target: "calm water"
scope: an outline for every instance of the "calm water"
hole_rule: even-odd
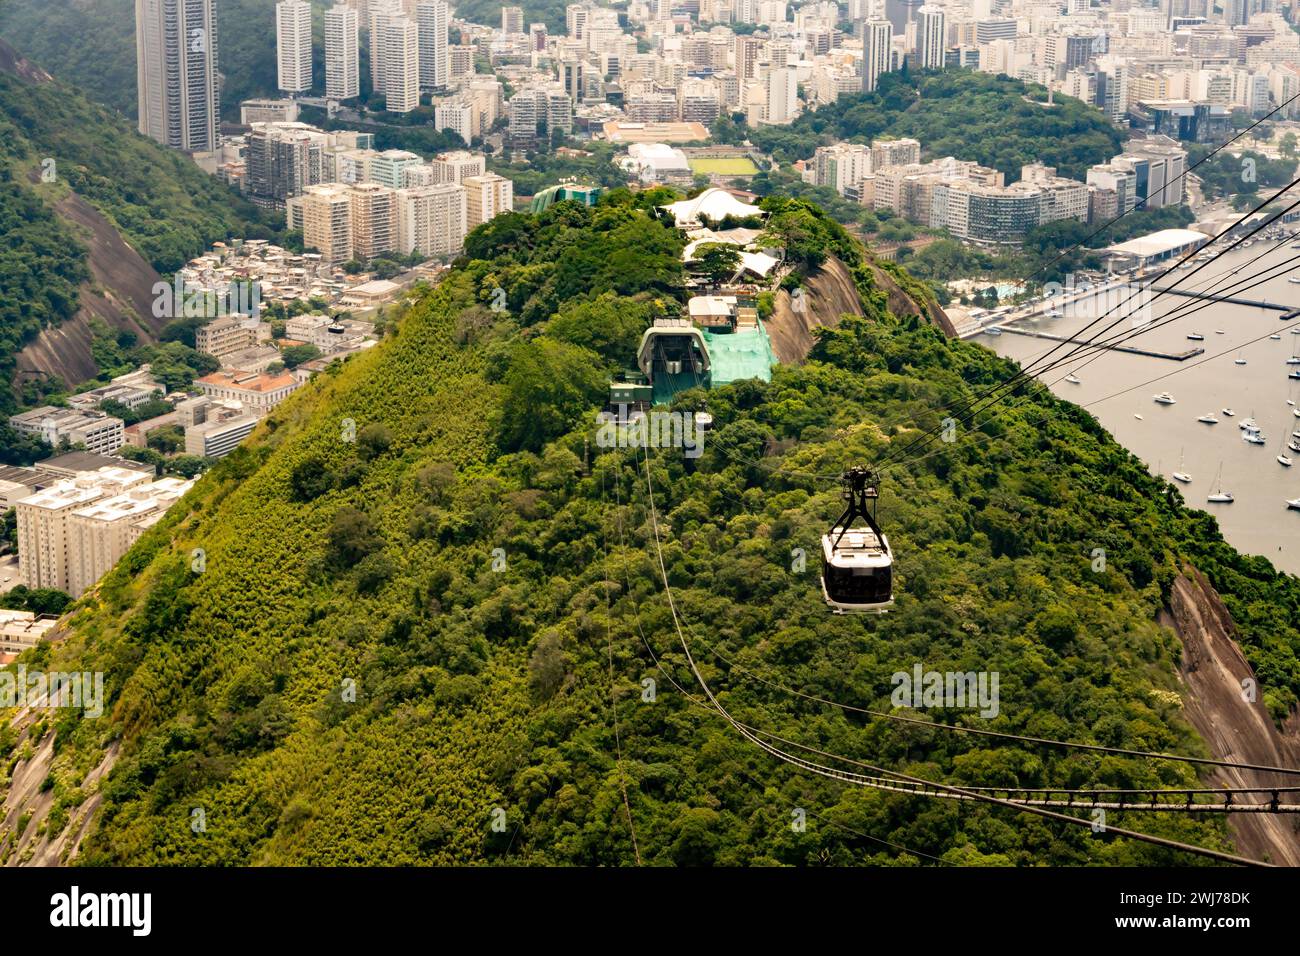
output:
[[[1286,451],[1285,442],[1300,426],[1287,399],[1300,403],[1300,380],[1288,380],[1286,359],[1300,350],[1299,322],[1282,322],[1279,312],[1240,305],[1214,303],[1141,336],[1130,344],[1170,353],[1203,346],[1205,354],[1180,362],[1108,351],[1092,362],[1085,356],[1043,376],[1056,394],[1085,406],[1123,445],[1168,479],[1172,471],[1189,472],[1193,481],[1180,487],[1188,505],[1216,515],[1225,536],[1240,551],[1268,556],[1278,568],[1300,574],[1300,512],[1286,510],[1285,499],[1300,498],[1300,453]],[[1230,253],[1193,276],[1181,269],[1179,288],[1219,291],[1248,274],[1284,264],[1300,254],[1289,242],[1269,243]],[[999,337],[979,336],[976,340],[1024,364],[1044,354],[1055,342],[1004,333]],[[1300,306],[1300,285],[1287,283],[1287,274],[1300,272],[1299,258],[1288,271],[1252,289],[1230,292],[1239,297]],[[1105,309],[1080,305],[1059,318],[1017,323],[1057,334],[1077,332]],[[1205,304],[1194,300],[1164,296],[1150,304],[1155,322],[1175,311],[1184,313]],[[1266,445],[1244,443],[1238,423],[1250,416],[1262,427]],[[1229,504],[1208,504],[1205,497],[1220,487],[1237,498]],[[1125,305],[1084,334],[1092,335],[1131,308]],[[1152,396],[1168,390],[1177,404],[1159,405]],[[1217,425],[1199,423],[1196,418],[1211,411],[1221,420]],[[1237,278],[1215,279],[1230,269],[1245,269]],[[1275,459],[1282,452],[1296,463],[1289,469]],[[1081,381],[1076,385],[1059,379],[1072,370]],[[1206,336],[1201,343],[1185,338],[1193,332]],[[1237,412],[1234,419],[1221,414],[1225,406]],[[1124,301],[1125,295],[1112,296],[1108,304]],[[1063,346],[1052,358],[1063,355],[1071,346]],[[1238,356],[1248,364],[1235,365]]]

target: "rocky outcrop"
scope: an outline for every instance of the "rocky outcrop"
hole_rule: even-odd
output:
[[[840,259],[830,256],[820,269],[806,280],[799,298],[799,309],[788,291],[780,290],[775,295],[775,309],[766,326],[776,356],[782,364],[799,364],[804,360],[815,341],[814,330],[820,327],[835,328],[843,315],[864,315],[863,304],[850,271]],[[955,335],[955,329],[942,309],[931,303],[919,303],[902,288],[893,277],[867,258],[877,286],[888,295],[887,308],[895,315],[921,314],[951,337]]]
[[[1256,677],[1237,644],[1235,623],[1216,591],[1199,571],[1189,568],[1173,582],[1166,621],[1177,633],[1184,648],[1179,672],[1186,689],[1183,706],[1187,717],[1217,759],[1268,766],[1300,767],[1300,728],[1295,717],[1279,732],[1257,693],[1248,693]],[[1281,865],[1300,866],[1300,818],[1290,815],[1238,813],[1229,818],[1238,849],[1241,854]],[[1297,786],[1299,779],[1278,774],[1216,767],[1208,782],[1213,786],[1238,787]],[[1266,794],[1243,802],[1267,802]],[[1285,803],[1295,801],[1283,795]]]
[[[87,263],[92,278],[81,285],[79,310],[72,318],[54,327],[45,329],[16,355],[17,380],[52,374],[71,386],[94,377],[99,372],[92,356],[92,320],[101,320],[114,330],[131,330],[140,342],[153,342],[168,320],[152,316],[153,285],[161,279],[149,263],[126,242],[116,228],[96,208],[72,191],[55,204],[55,211],[71,226],[88,250]]]

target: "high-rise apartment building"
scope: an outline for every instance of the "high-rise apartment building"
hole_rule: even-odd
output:
[[[515,35],[523,33],[523,8],[518,6],[504,6],[501,11],[501,29],[504,34]]]
[[[420,92],[419,33],[417,24],[404,17],[384,14],[377,18],[375,32],[372,36],[372,57],[377,55],[387,111],[401,113],[410,112],[419,105]]]
[[[288,201],[288,229],[302,229],[304,246],[320,253],[324,262],[332,266],[352,259],[351,204],[347,186],[343,184],[327,184],[307,187],[301,196]]]
[[[462,184],[467,191],[467,227],[471,229],[503,213],[513,211],[513,181],[493,173],[486,173],[480,176],[466,177]]]
[[[348,192],[350,203],[352,258],[364,262],[383,254],[393,252],[396,246],[396,195],[395,190],[377,183],[359,183],[349,187]]]
[[[326,97],[341,100],[354,98],[360,95],[359,71],[359,16],[357,10],[345,3],[339,3],[325,12],[325,53]]]
[[[918,67],[922,69],[942,69],[945,64],[946,34],[946,16],[944,10],[936,7],[922,6],[917,13],[917,43]]]
[[[453,182],[398,190],[396,197],[397,226],[396,251],[406,255],[418,251],[425,256],[454,256],[462,251],[467,228],[467,189]]]
[[[310,4],[302,0],[281,0],[276,6],[278,87],[282,92],[297,93],[309,91],[313,85],[312,66],[312,14]]]
[[[862,86],[863,92],[871,92],[877,88],[880,76],[891,69],[892,47],[892,24],[887,20],[868,20],[863,26],[864,53]]]
[[[167,146],[191,152],[213,151],[219,146],[219,92],[217,66],[217,25],[212,0],[136,0],[136,24],[138,123],[140,132]]]
[[[416,7],[418,28],[420,88],[424,90],[445,89],[449,84],[450,74],[449,51],[449,36],[450,8],[446,0],[423,0]]]

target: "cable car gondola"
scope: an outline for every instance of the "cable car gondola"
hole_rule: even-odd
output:
[[[821,581],[824,599],[835,613],[882,613],[893,605],[892,580],[892,553],[887,539],[878,526],[874,514],[878,493],[875,476],[870,470],[859,466],[851,469],[842,476],[843,496],[848,503],[845,511],[822,538],[823,567]],[[855,527],[855,519],[862,519]]]

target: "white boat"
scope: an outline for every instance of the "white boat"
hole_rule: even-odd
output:
[[[1294,369],[1288,372],[1288,378],[1300,380],[1300,370]]]
[[[1169,392],[1165,391],[1157,394],[1153,396],[1153,400],[1157,403],[1162,404],[1171,405],[1176,403],[1176,401]]]
[[[1201,416],[1197,420],[1198,422],[1210,424],[1218,424],[1220,420],[1210,412]]]
[[[1258,430],[1258,425],[1253,418],[1248,418],[1238,423],[1239,430],[1249,430],[1253,429]]]
[[[1201,334],[1197,333],[1191,333],[1186,336],[1187,340],[1199,341],[1203,341],[1205,337]]]
[[[1207,501],[1213,503],[1230,503],[1234,501],[1233,496],[1229,493],[1220,491],[1211,494],[1207,497]]]
[[[1280,335],[1278,334],[1273,334],[1269,336],[1270,340],[1280,340]]]
[[[1294,417],[1300,418],[1300,408],[1294,408],[1292,409]]]
[[[1300,357],[1294,356],[1294,355],[1285,360],[1285,364],[1292,365],[1300,365]]]
[[[1295,284],[1300,284],[1300,275],[1294,274],[1288,277],[1288,282]]]
[[[1287,448],[1291,451],[1296,453],[1300,453],[1300,444],[1297,444],[1295,440],[1287,442]]]
[[[1051,308],[1044,313],[1046,317],[1053,318],[1058,318],[1063,316],[1063,312],[1055,308]]]
[[[1247,364],[1247,360],[1240,357],[1234,360],[1234,364],[1239,366],[1243,366]]]
[[[1074,375],[1070,374],[1065,377],[1064,381],[1073,384],[1080,384],[1081,380]]]
[[[1243,440],[1248,443],[1256,445],[1262,445],[1266,444],[1266,440],[1260,431],[1256,430],[1249,430],[1243,434]]]
[[[1172,477],[1176,480],[1183,483],[1189,483],[1192,479],[1190,475],[1184,472],[1173,472]]]
[[[1138,413],[1135,413],[1134,416],[1135,419],[1140,421],[1144,420],[1142,415]]]
[[[1215,334],[1220,335],[1226,334],[1224,330],[1215,330]]]
[[[1228,417],[1233,417],[1236,413],[1230,408],[1223,408],[1221,411],[1222,414]]]
[[[1277,461],[1285,467],[1291,467],[1293,462],[1291,458],[1280,453],[1277,457]]]
[[[1289,499],[1285,501],[1289,510],[1300,510],[1300,498],[1296,499]]]

